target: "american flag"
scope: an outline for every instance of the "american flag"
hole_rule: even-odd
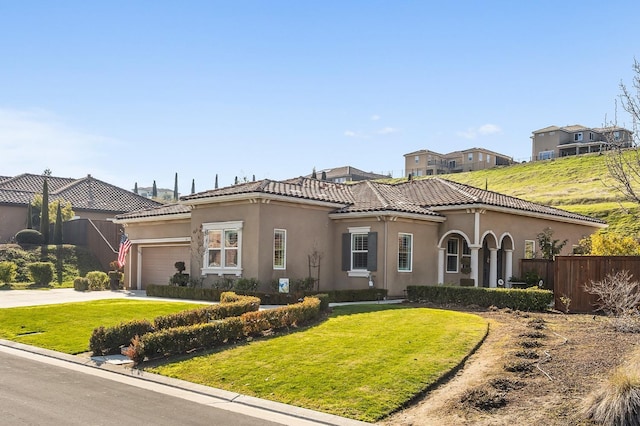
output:
[[[117,262],[120,269],[125,265],[126,261],[126,256],[130,248],[132,243],[128,238],[126,234],[123,233],[121,237],[119,248],[118,257]]]

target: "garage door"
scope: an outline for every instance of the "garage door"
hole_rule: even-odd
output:
[[[190,267],[189,256],[189,245],[178,246],[142,247],[141,278],[142,289],[145,289],[147,284],[168,285],[170,277],[177,272],[173,264],[179,261],[184,261],[186,266],[186,273],[189,273]]]

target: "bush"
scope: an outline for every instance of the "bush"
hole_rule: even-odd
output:
[[[258,288],[260,283],[257,279],[253,278],[238,278],[233,285],[233,289],[236,291],[251,292],[255,292]]]
[[[36,262],[28,265],[29,272],[32,279],[36,285],[41,285],[45,286],[49,284],[53,279],[54,271],[54,267],[53,263],[49,262]]]
[[[106,290],[109,286],[109,278],[106,272],[99,271],[92,271],[87,273],[86,277],[89,283],[89,290],[94,291]]]
[[[597,302],[598,310],[601,310],[608,315],[619,317],[627,313],[636,312],[640,304],[640,283],[637,281],[631,281],[632,276],[626,269],[612,274],[607,274],[605,278],[597,282],[592,281],[585,286],[585,291],[598,297]]]
[[[9,284],[15,281],[17,274],[17,266],[15,263],[7,261],[2,261],[0,264],[0,282],[5,284]]]
[[[320,299],[313,297],[305,297],[302,302],[286,306],[254,312],[245,313],[241,317],[244,324],[244,334],[247,336],[260,336],[264,331],[276,330],[301,325],[320,316]]]
[[[259,298],[245,296],[241,296],[239,300],[231,302],[222,302],[219,304],[196,309],[188,310],[172,314],[157,317],[154,321],[155,329],[159,330],[182,326],[186,326],[205,323],[230,317],[237,317],[247,312],[256,311],[260,308]]]
[[[214,282],[212,285],[214,289],[225,291],[226,290],[230,290],[233,288],[234,284],[234,279],[227,277],[222,277]]]
[[[218,289],[208,288],[184,287],[164,285],[150,285],[152,284],[146,286],[146,292],[147,296],[156,297],[161,297],[192,300],[219,301],[222,291]]]
[[[120,353],[121,346],[125,346],[130,344],[135,336],[140,336],[153,331],[153,327],[149,321],[145,320],[134,320],[111,327],[106,328],[102,326],[93,330],[90,340],[90,349],[95,357],[108,354]]]
[[[78,277],[74,279],[74,290],[79,291],[87,291],[89,288],[89,280],[85,277]]]
[[[15,241],[19,244],[27,244],[40,245],[44,243],[44,239],[42,233],[36,230],[32,229],[25,229],[18,232],[15,236]]]
[[[445,286],[407,286],[408,300],[415,302],[429,302],[438,304],[476,305],[487,308],[493,306],[500,308],[510,308],[515,310],[532,311],[545,311],[553,301],[553,292],[547,290],[531,289],[522,290],[518,289],[486,288]]]
[[[586,399],[583,409],[587,418],[600,424],[611,425],[625,425],[636,426],[640,425],[640,365],[636,364],[621,368],[615,371],[606,384],[600,387]]]

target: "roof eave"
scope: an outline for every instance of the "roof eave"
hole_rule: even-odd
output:
[[[334,219],[357,218],[367,218],[383,216],[387,216],[400,217],[408,219],[413,219],[440,223],[446,221],[446,217],[440,216],[412,213],[387,210],[381,211],[352,212],[340,213],[330,213],[328,218]]]
[[[206,197],[190,200],[182,200],[183,204],[194,206],[201,205],[223,203],[223,202],[244,201],[260,200],[269,201],[279,201],[300,204],[313,205],[334,208],[343,208],[348,203],[340,203],[332,201],[325,201],[300,197],[285,195],[267,194],[260,192],[251,192],[249,193],[236,194],[211,197]]]
[[[141,223],[150,222],[173,220],[184,220],[191,219],[191,213],[181,213],[179,214],[164,214],[149,216],[128,218],[114,219],[113,222],[119,224]]]

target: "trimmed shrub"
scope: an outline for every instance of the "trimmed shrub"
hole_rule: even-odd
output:
[[[162,297],[180,299],[214,301],[219,301],[222,291],[218,289],[208,288],[183,287],[179,286],[159,285],[150,285],[152,284],[146,286],[146,292],[147,296],[156,297]]]
[[[232,302],[222,302],[217,305],[213,305],[197,309],[194,309],[157,317],[154,321],[155,329],[159,330],[182,326],[186,326],[205,323],[230,317],[237,317],[247,312],[258,311],[260,306],[258,298],[245,296],[241,296],[240,300]]]
[[[95,291],[106,290],[109,286],[109,277],[106,272],[100,271],[91,271],[86,274],[86,277],[89,283],[89,291]]]
[[[85,291],[89,290],[89,280],[85,277],[78,277],[74,279],[74,290],[79,291]]]
[[[9,284],[16,281],[17,274],[17,266],[15,263],[7,261],[2,261],[0,264],[0,282],[5,284]]]
[[[100,326],[94,330],[90,339],[90,349],[95,357],[103,355],[120,353],[122,347],[130,344],[135,336],[141,336],[153,331],[153,327],[149,321],[145,320],[135,320],[124,322],[116,326],[107,328]]]
[[[523,290],[517,289],[486,288],[443,286],[407,286],[408,299],[413,302],[429,302],[437,304],[475,305],[486,308],[493,306],[500,308],[510,308],[515,310],[532,311],[545,311],[553,301],[553,292],[548,290],[530,289]]]
[[[160,356],[168,356],[186,353],[196,349],[208,349],[238,340],[242,337],[243,324],[241,318],[234,317],[217,321],[213,323],[199,324],[188,326],[171,328],[145,334],[133,340],[131,345],[124,353],[137,363],[141,362],[146,358],[154,358]]]
[[[15,241],[19,244],[27,244],[40,245],[44,243],[44,239],[42,233],[36,230],[32,229],[24,229],[15,234]]]
[[[49,262],[36,262],[28,265],[30,276],[36,285],[48,285],[53,279],[54,271],[54,267],[53,263]]]
[[[240,278],[233,283],[233,288],[235,291],[250,292],[254,292],[259,288],[260,283],[257,279],[253,278]]]
[[[281,329],[301,325],[311,320],[319,317],[320,311],[320,299],[313,297],[305,297],[302,302],[286,306],[254,312],[245,313],[241,317],[244,324],[244,334],[247,336],[259,336],[265,331]]]

